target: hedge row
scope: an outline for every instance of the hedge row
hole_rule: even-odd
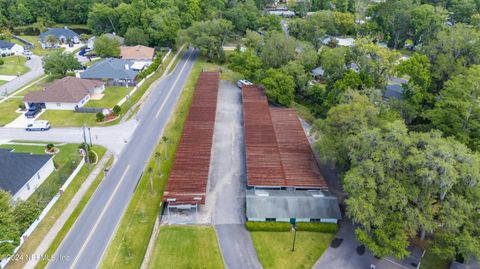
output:
[[[162,61],[164,54],[165,53],[160,52],[156,54],[156,58],[154,60],[152,64],[138,74],[138,79],[142,80],[142,79],[146,78],[149,74],[153,73],[159,66],[162,62]]]
[[[281,232],[286,232],[291,231],[291,224],[287,222],[257,222],[247,221],[246,226],[247,230],[252,231],[260,231]],[[323,232],[324,233],[337,233],[337,224],[331,223],[316,223],[300,222],[296,224],[297,231]]]

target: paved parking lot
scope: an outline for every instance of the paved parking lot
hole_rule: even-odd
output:
[[[243,133],[241,91],[234,84],[221,80],[219,92],[213,142],[209,182],[206,207],[212,214],[212,222],[215,226],[222,254],[226,267],[230,269],[241,268],[262,268],[259,261],[249,234],[244,225],[245,221],[245,204],[246,170]]]

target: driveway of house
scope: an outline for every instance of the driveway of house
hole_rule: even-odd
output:
[[[225,264],[228,269],[245,268],[262,268],[257,256],[250,236],[244,225],[245,221],[245,201],[246,171],[243,138],[243,130],[241,96],[241,90],[231,83],[226,81],[221,81],[217,103],[216,121],[214,132],[208,191],[206,203],[207,210],[210,210]]]
[[[0,80],[7,81],[7,82],[17,78],[17,76],[5,75],[0,75]]]
[[[35,118],[28,118],[23,114],[26,112],[21,112],[17,118],[8,124],[3,127],[5,128],[24,128],[28,125],[26,124],[32,123],[37,119],[39,118],[41,114],[43,114],[46,110],[47,109],[43,109],[42,111],[35,116]]]

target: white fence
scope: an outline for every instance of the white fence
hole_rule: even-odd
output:
[[[46,206],[38,217],[21,236],[19,246],[14,250],[13,255],[14,256],[26,240],[38,226],[61,196],[61,195],[67,188],[79,172],[82,167],[84,166],[85,162],[84,158],[82,158],[79,164],[72,173],[69,177],[60,188],[59,191]],[[0,261],[0,268],[4,268],[9,261],[10,261],[10,257]],[[43,254],[42,252],[38,254]]]
[[[137,84],[124,98],[117,103],[118,106],[120,106],[124,104],[135,92],[145,81],[145,80],[150,78],[162,65],[170,54],[171,52],[171,48],[163,58],[161,63],[154,72],[153,72],[148,75],[138,83]],[[167,71],[166,69],[165,72]]]

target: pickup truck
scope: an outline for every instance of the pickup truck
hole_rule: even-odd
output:
[[[28,110],[25,114],[26,117],[29,118],[34,118],[37,114],[41,112],[41,107],[37,106],[30,106]]]

